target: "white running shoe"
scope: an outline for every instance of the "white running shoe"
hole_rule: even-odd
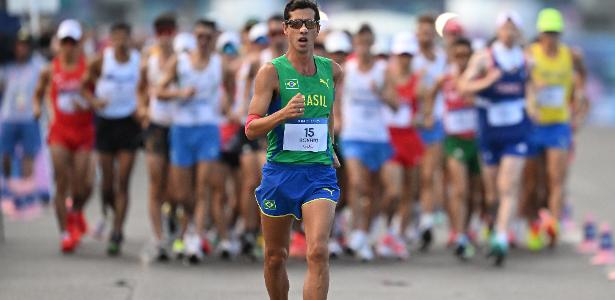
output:
[[[374,254],[371,246],[367,243],[365,243],[359,250],[357,253],[357,258],[358,258],[363,262],[369,262],[373,260],[374,258]]]
[[[220,256],[224,259],[229,259],[233,256],[233,246],[231,242],[227,239],[221,240],[218,245],[218,249],[217,250]]]
[[[195,233],[186,234],[184,238],[185,247],[185,251],[186,255],[190,261],[190,263],[197,263],[201,261],[203,257],[203,254],[201,250],[201,239],[199,235]]]
[[[339,257],[342,255],[343,251],[343,250],[337,239],[333,238],[331,238],[328,244],[328,247],[330,256],[335,257]]]
[[[355,230],[351,232],[350,238],[348,243],[348,247],[354,252],[356,253],[360,251],[367,243],[367,234],[364,232],[359,230]]]

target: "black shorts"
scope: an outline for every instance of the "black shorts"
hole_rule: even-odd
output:
[[[98,116],[97,115],[95,120],[96,132],[95,147],[97,151],[105,153],[115,153],[119,151],[136,151],[139,147],[141,143],[141,127],[132,116],[116,119],[109,119]]]
[[[265,148],[263,148],[260,140],[256,140],[252,141],[248,139],[245,133],[245,127],[241,127],[233,137],[222,147],[221,156],[220,160],[231,167],[235,168],[239,167],[240,163],[240,155],[252,152],[256,152]]]
[[[146,151],[150,153],[161,155],[168,158],[169,156],[169,127],[153,123],[151,123],[144,133],[144,146]]]

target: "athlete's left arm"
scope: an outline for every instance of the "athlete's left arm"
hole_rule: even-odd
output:
[[[235,94],[235,73],[237,69],[235,67],[235,63],[232,61],[227,61],[223,66],[223,82],[222,87],[224,90],[224,97],[222,97],[223,101],[222,106],[222,114],[229,116],[233,102]]]
[[[335,91],[334,105],[332,106],[328,125],[329,135],[331,139],[332,144],[335,144],[335,119],[340,113],[336,111],[341,107],[335,105],[341,98],[341,94],[343,79],[343,72],[341,67],[337,62],[332,61],[333,76],[334,82],[334,93]],[[336,153],[333,150],[333,166],[338,169],[341,165]]]
[[[93,92],[95,88],[97,82],[102,72],[103,59],[103,55],[98,55],[88,64],[86,72],[81,84],[81,96],[88,102],[91,107],[95,110],[103,109],[107,104],[105,100],[97,98]]]
[[[587,69],[581,51],[576,49],[571,49],[571,53],[573,61],[573,65],[575,72],[573,91],[573,104],[572,108],[573,112],[573,129],[577,129],[580,124],[584,121],[589,111],[589,102],[586,96],[586,91],[585,89],[587,77]]]
[[[529,75],[529,79],[526,84],[526,102],[527,112],[530,118],[534,120],[538,120],[538,108],[536,100],[536,93],[537,85],[536,78],[534,78],[532,74],[533,74],[532,70],[535,64],[535,61],[529,48],[525,50],[525,54],[526,64]]]
[[[395,88],[395,83],[394,76],[392,72],[389,68],[385,68],[385,73],[383,86],[379,93],[380,96],[383,100],[392,110],[396,111],[399,107],[399,103],[397,95]]]

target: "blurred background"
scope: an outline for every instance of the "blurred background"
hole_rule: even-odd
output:
[[[413,30],[415,16],[426,13],[438,14],[445,11],[451,11],[459,14],[470,36],[476,39],[487,40],[493,35],[496,14],[502,10],[516,10],[524,19],[524,35],[526,40],[532,40],[536,34],[535,22],[538,11],[545,6],[557,8],[564,13],[566,21],[564,40],[580,49],[585,56],[590,73],[588,91],[592,106],[589,122],[597,126],[615,126],[615,54],[615,19],[612,15],[615,10],[615,1],[585,0],[526,0],[506,1],[484,0],[380,0],[322,0],[318,3],[329,18],[328,24],[331,28],[355,31],[362,22],[368,22],[376,29],[380,42],[385,43],[394,32]],[[179,17],[181,29],[189,30],[193,21],[201,16],[211,18],[220,23],[222,30],[237,30],[249,19],[264,19],[274,13],[280,13],[284,0],[118,0],[0,0],[0,64],[10,58],[11,41],[23,24],[36,39],[41,53],[45,54],[57,25],[64,18],[75,18],[80,20],[87,29],[88,35],[98,42],[105,39],[109,24],[115,21],[127,21],[133,24],[136,40],[143,43],[152,35],[150,23],[160,12],[175,11]],[[93,51],[99,45],[90,43],[88,47]]]

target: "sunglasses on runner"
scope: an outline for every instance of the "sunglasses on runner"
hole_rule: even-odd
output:
[[[309,31],[309,29],[313,29],[319,24],[319,20],[309,19],[291,19],[293,20],[289,20],[285,21],[285,24],[294,29],[301,29],[305,24],[305,26]]]

